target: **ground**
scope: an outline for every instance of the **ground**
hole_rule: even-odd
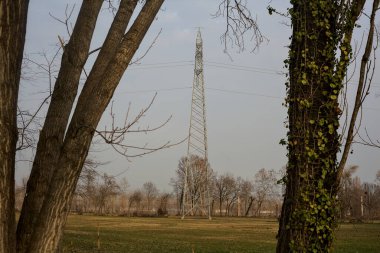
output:
[[[273,219],[233,218],[216,217],[212,220],[187,218],[183,220],[177,217],[160,218],[103,217],[80,215],[71,215],[68,220],[61,250],[65,252],[107,252],[162,253],[166,252],[191,253],[246,253],[275,252],[276,236],[278,226],[277,220]],[[337,239],[334,248],[334,253],[380,253],[380,222],[370,223],[350,224],[352,223],[339,224],[336,235]]]

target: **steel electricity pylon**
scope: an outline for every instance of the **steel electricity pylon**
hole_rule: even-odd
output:
[[[203,44],[200,30],[198,30],[196,41],[194,76],[192,94],[191,111],[189,132],[188,141],[187,158],[185,164],[185,171],[183,181],[182,212],[182,220],[187,215],[207,215],[211,220],[210,203],[209,183],[210,171],[208,160],[207,132],[206,121],[206,114],[204,84],[203,57]]]

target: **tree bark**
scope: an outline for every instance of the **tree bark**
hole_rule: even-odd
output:
[[[75,188],[78,179],[84,162],[88,152],[95,129],[115,90],[123,74],[160,8],[164,0],[151,0],[146,2],[140,13],[127,33],[123,38],[112,60],[108,63],[107,67],[100,80],[94,87],[91,96],[81,94],[65,138],[58,161],[59,169],[55,170],[48,192],[48,194],[44,201],[32,238],[30,247],[28,252],[35,253],[54,252],[56,249],[61,236]],[[85,86],[90,85],[86,82]]]
[[[85,0],[82,5],[70,40],[64,47],[61,62],[61,67],[55,85],[51,101],[44,124],[39,136],[39,140],[30,177],[28,181],[25,199],[23,205],[17,229],[17,252],[22,253],[26,252],[34,228],[54,170],[55,170],[62,145],[71,110],[76,96],[83,67],[87,59],[90,45],[99,12],[103,2],[102,0]]]
[[[108,65],[113,58],[119,46],[122,41],[127,27],[137,4],[138,0],[122,0],[118,10],[103,44],[88,77],[81,93],[81,97],[91,97],[93,93],[94,88],[98,85],[103,75],[107,70]]]
[[[2,0],[0,3],[0,252],[15,252],[16,241],[15,238],[15,208],[14,210],[15,191],[14,173],[15,167],[15,154],[18,135],[17,122],[17,107],[18,93],[21,73],[21,69],[25,38],[29,0]]]
[[[287,173],[284,179],[286,183],[286,190],[280,220],[277,248],[277,253],[300,252],[330,252],[333,240],[333,232],[335,228],[336,203],[337,189],[336,184],[339,180],[337,161],[337,155],[340,147],[338,131],[340,110],[337,99],[351,58],[351,38],[355,23],[362,10],[365,0],[351,1],[352,5],[344,5],[342,1],[331,1],[328,5],[325,1],[313,0],[294,0],[291,12],[293,31],[288,61],[289,67],[289,82],[287,88],[288,94],[287,98],[289,127],[288,136],[288,158]],[[340,61],[336,56],[339,47]]]

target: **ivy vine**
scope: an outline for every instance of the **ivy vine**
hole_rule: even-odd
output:
[[[284,227],[290,238],[289,247],[292,252],[329,252],[334,239],[333,232],[336,225],[335,216],[336,212],[337,178],[337,154],[340,148],[340,137],[338,133],[340,111],[338,97],[343,87],[343,81],[353,52],[350,45],[352,32],[356,19],[352,18],[351,5],[342,5],[342,1],[312,0],[291,0],[292,8],[288,10],[292,23],[293,33],[288,58],[284,62],[289,71],[288,80],[286,84],[287,92],[286,105],[288,109],[288,126],[287,141],[283,140],[279,143],[287,145],[288,155],[287,174],[283,180],[287,185],[283,213]],[[268,9],[271,14],[273,9]]]

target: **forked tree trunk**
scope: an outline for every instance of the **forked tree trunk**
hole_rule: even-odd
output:
[[[70,124],[68,128],[58,161],[59,169],[55,170],[47,195],[45,199],[38,219],[36,225],[28,252],[33,253],[48,253],[55,251],[61,237],[74,191],[84,162],[87,156],[93,135],[99,121],[111,98],[123,74],[160,8],[164,0],[150,0],[145,3],[141,11],[131,27],[120,43],[114,56],[109,62],[99,81],[94,84],[87,81],[84,88],[89,85],[93,86],[92,92],[88,95],[81,93]]]
[[[77,92],[82,69],[87,59],[92,36],[100,9],[104,0],[85,0],[82,5],[71,37],[69,42],[64,48],[60,70],[55,85],[51,101],[44,124],[39,136],[39,140],[33,165],[26,189],[26,194],[17,228],[17,252],[22,253],[26,252],[36,221],[40,212],[45,195],[58,159],[69,117]]]
[[[53,172],[57,168],[56,164],[59,157],[71,110],[76,96],[83,67],[88,57],[90,44],[99,12],[104,0],[88,1],[83,2],[82,6],[69,42],[65,47],[62,58],[60,71],[55,86],[51,102],[43,128],[41,132],[32,170],[27,189],[27,196],[24,201],[17,232],[17,252],[22,253],[26,252],[44,199],[50,183]],[[125,31],[138,0],[129,1],[124,0],[120,2],[120,6],[104,43],[91,72],[89,78],[89,82],[99,79],[105,68],[112,56]]]
[[[0,252],[4,252],[11,253],[15,252],[16,241],[15,240],[15,192],[14,172],[15,168],[15,155],[18,136],[17,121],[17,103],[22,61],[25,39],[28,6],[29,0],[1,0],[0,3]]]
[[[337,155],[340,146],[338,133],[340,109],[337,101],[351,56],[351,38],[355,23],[362,10],[365,0],[352,1],[353,5],[344,10],[340,5],[346,1],[294,0],[291,12],[293,31],[288,63],[289,67],[289,81],[287,89],[288,93],[287,97],[289,121],[288,144],[288,157],[287,174],[285,178],[286,190],[280,221],[277,249],[277,253],[300,252],[329,252],[333,241],[333,232],[335,227],[336,201],[339,179],[337,160]],[[337,59],[338,48],[341,56]]]

